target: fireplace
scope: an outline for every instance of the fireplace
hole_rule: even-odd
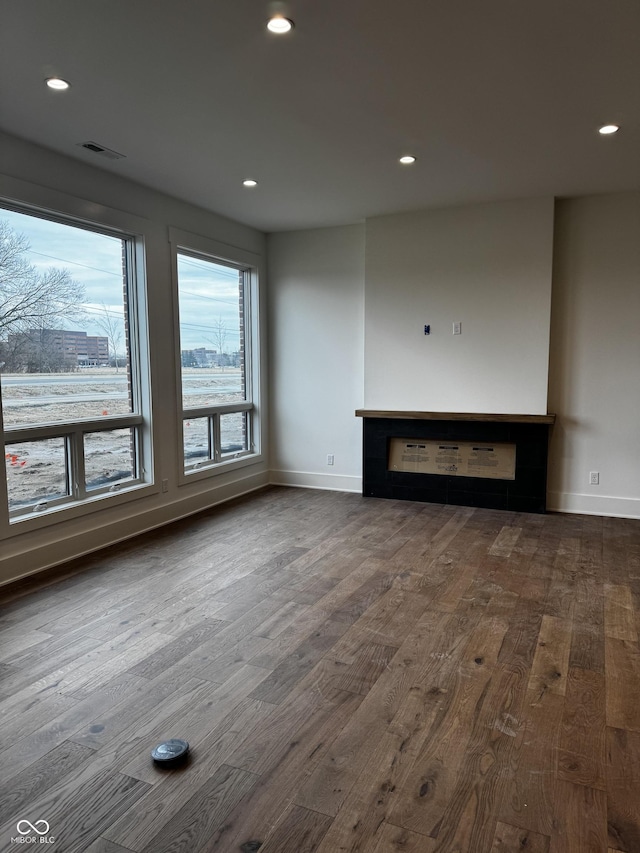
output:
[[[356,410],[356,416],[363,417],[363,496],[481,507],[543,514],[546,510],[548,434],[556,415],[527,415]]]

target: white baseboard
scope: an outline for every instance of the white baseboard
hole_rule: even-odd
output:
[[[640,519],[640,498],[623,498],[612,496],[606,496],[560,492],[549,492],[547,496],[547,510],[564,513]]]
[[[547,511],[564,513],[640,519],[640,499],[559,492],[549,492],[547,496]],[[274,485],[358,493],[362,493],[362,477],[347,475],[337,475],[312,472],[284,470],[271,470],[269,476],[269,484]]]
[[[284,470],[271,470],[269,479],[270,485],[291,486],[304,488],[358,493],[362,492],[362,477],[358,476]]]

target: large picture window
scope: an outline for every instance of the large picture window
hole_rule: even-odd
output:
[[[12,521],[134,487],[143,481],[144,442],[141,412],[136,303],[136,242],[134,237],[78,225],[19,210],[0,208],[0,381],[8,508]]]
[[[249,266],[237,265],[195,251],[179,248],[176,254],[177,282],[179,317],[182,442],[184,469],[186,474],[255,454],[253,376],[251,352],[253,343],[251,334],[252,282],[255,272]]]

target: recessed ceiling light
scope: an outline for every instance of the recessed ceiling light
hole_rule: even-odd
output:
[[[609,125],[604,125],[599,128],[599,133],[602,135],[608,135],[615,134],[619,130],[619,126],[612,124],[607,124]]]
[[[247,179],[243,181],[243,186],[251,188],[257,186],[257,181],[253,179]]]
[[[293,21],[281,15],[275,15],[267,22],[267,28],[272,32],[276,34],[284,34],[290,31],[294,27]]]
[[[46,78],[46,85],[50,88],[56,90],[64,90],[69,89],[70,85],[67,81],[57,77]]]
[[[399,162],[404,165],[412,164],[416,161],[416,157],[411,155],[406,155],[399,158]]]

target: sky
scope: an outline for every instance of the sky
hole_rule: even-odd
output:
[[[181,255],[178,260],[179,297],[181,324],[181,349],[190,349],[201,345],[208,349],[219,349],[217,329],[223,324],[224,334],[224,350],[228,352],[238,351],[239,345],[238,290],[239,277],[237,270],[224,267],[218,264],[197,258]]]
[[[105,335],[95,320],[104,317],[105,309],[111,318],[120,322],[123,314],[121,258],[121,242],[119,238],[102,234],[5,209],[0,209],[0,219],[8,221],[13,229],[27,238],[31,248],[25,256],[26,260],[40,271],[53,267],[67,269],[73,278],[84,286],[86,319],[81,322],[73,321],[57,324],[69,329],[80,329],[91,335]],[[222,324],[226,332],[225,351],[232,352],[238,349],[239,341],[238,318],[238,272],[206,260],[183,255],[179,259],[179,294],[182,350],[200,347],[216,349],[216,328]]]

